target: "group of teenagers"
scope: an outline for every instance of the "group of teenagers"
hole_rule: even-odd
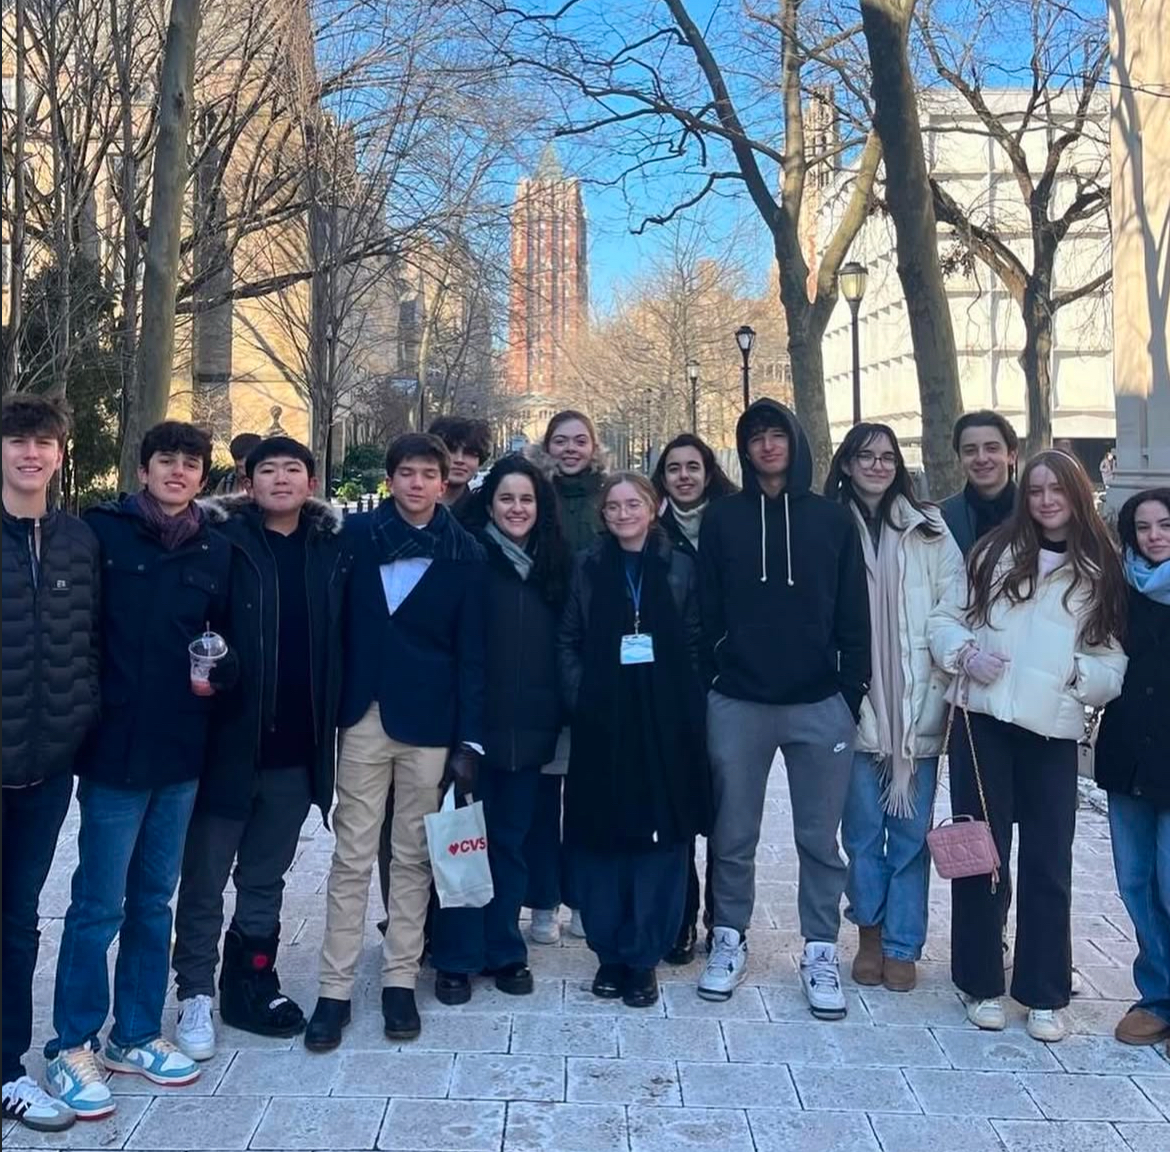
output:
[[[138,1074],[159,1085],[189,1085],[216,1050],[215,995],[224,1024],[330,1051],[349,1024],[375,866],[383,880],[381,1007],[389,1040],[420,1036],[415,987],[427,952],[441,1004],[465,1004],[483,976],[508,995],[533,992],[527,945],[581,934],[598,959],[592,994],[639,1009],[657,1001],[659,964],[686,964],[706,945],[698,996],[727,1001],[747,975],[757,851],[774,757],[783,756],[797,857],[801,984],[815,1018],[846,1017],[838,948],[842,904],[857,933],[852,980],[909,992],[927,936],[930,831],[944,752],[954,813],[988,820],[1002,868],[952,882],[951,972],[974,1026],[1003,1029],[1008,905],[1017,905],[1010,989],[1035,1040],[1060,1041],[1073,981],[1070,922],[1078,756],[1089,710],[1104,710],[1095,746],[1098,780],[1107,791],[1117,880],[1139,944],[1133,974],[1141,998],[1116,1026],[1119,1041],[1153,1045],[1170,1035],[1170,489],[1143,492],[1124,504],[1114,536],[1100,517],[1085,469],[1063,451],[1039,451],[1017,471],[1017,434],[996,412],[965,413],[953,433],[966,487],[937,506],[919,499],[892,429],[859,423],[842,440],[818,494],[810,446],[793,412],[768,398],[751,404],[736,426],[742,488],[734,486],[700,437],[684,433],[665,446],[652,476],[604,470],[596,429],[580,411],[555,415],[538,450],[491,459],[487,425],[451,416],[392,442],[385,462],[391,497],[374,511],[345,517],[320,498],[312,453],[287,435],[251,441],[233,493],[201,500],[213,449],[203,429],[171,420],[149,429],[140,447],[140,490],[72,517],[47,501],[69,434],[68,412],[55,400],[20,393],[3,399],[3,1116],[46,1131],[114,1112],[107,1072]],[[283,884],[311,806],[334,832],[317,1002],[308,1020],[277,979]],[[483,804],[494,896],[484,908],[437,906],[424,827],[448,791]],[[41,896],[77,775],[80,819],[71,897],[60,938],[44,1082],[27,1075]],[[187,645],[210,630],[227,642],[205,685],[194,685]],[[170,968],[179,999],[175,1039],[162,1036]],[[694,838],[706,836],[706,884],[700,884]],[[224,934],[224,891],[234,880],[234,912]],[[112,1026],[107,962],[114,937]]]

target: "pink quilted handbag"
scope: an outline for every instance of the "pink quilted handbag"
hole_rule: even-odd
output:
[[[968,712],[963,708],[963,713],[983,816],[983,821],[969,815],[959,815],[942,821],[927,833],[927,844],[938,874],[949,880],[990,874],[992,892],[996,890],[999,877],[1000,858],[991,832],[988,811]],[[943,748],[949,748],[955,707],[952,703],[948,716]]]

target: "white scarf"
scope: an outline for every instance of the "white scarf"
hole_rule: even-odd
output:
[[[668,496],[668,502],[675,521],[684,536],[694,548],[698,551],[700,531],[703,515],[708,503],[706,500],[689,510],[683,510]]]

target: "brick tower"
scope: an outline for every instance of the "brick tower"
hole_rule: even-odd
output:
[[[509,320],[509,343],[506,378],[508,391],[515,396],[557,397],[563,378],[566,352],[587,324],[588,297],[586,219],[579,181],[565,177],[551,143],[545,148],[534,176],[521,180],[511,218],[511,278]]]

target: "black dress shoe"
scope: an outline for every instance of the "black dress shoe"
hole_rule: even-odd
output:
[[[666,963],[675,966],[681,966],[689,964],[694,959],[697,935],[694,925],[685,925],[680,931],[674,946],[664,959]]]
[[[312,1051],[323,1052],[337,1048],[341,1041],[342,1031],[351,1021],[351,1001],[320,997],[304,1031],[304,1043],[306,1048]]]
[[[384,1031],[386,1038],[394,1040],[409,1040],[417,1038],[421,1031],[421,1023],[416,1006],[414,989],[389,987],[382,990],[382,1009],[384,1021]]]
[[[603,963],[599,967],[592,983],[592,994],[600,998],[607,999],[619,999],[622,995],[626,980],[627,968],[622,964],[607,964]]]
[[[435,986],[435,995],[439,1002],[445,1005],[452,1006],[464,1004],[471,1000],[471,988],[470,979],[467,974],[440,971],[436,973]]]
[[[622,996],[624,1005],[633,1008],[646,1008],[655,1004],[660,996],[655,968],[629,968]]]
[[[493,976],[497,989],[506,994],[518,996],[532,994],[534,990],[534,983],[531,971],[525,963],[515,962],[490,971],[486,974]]]

